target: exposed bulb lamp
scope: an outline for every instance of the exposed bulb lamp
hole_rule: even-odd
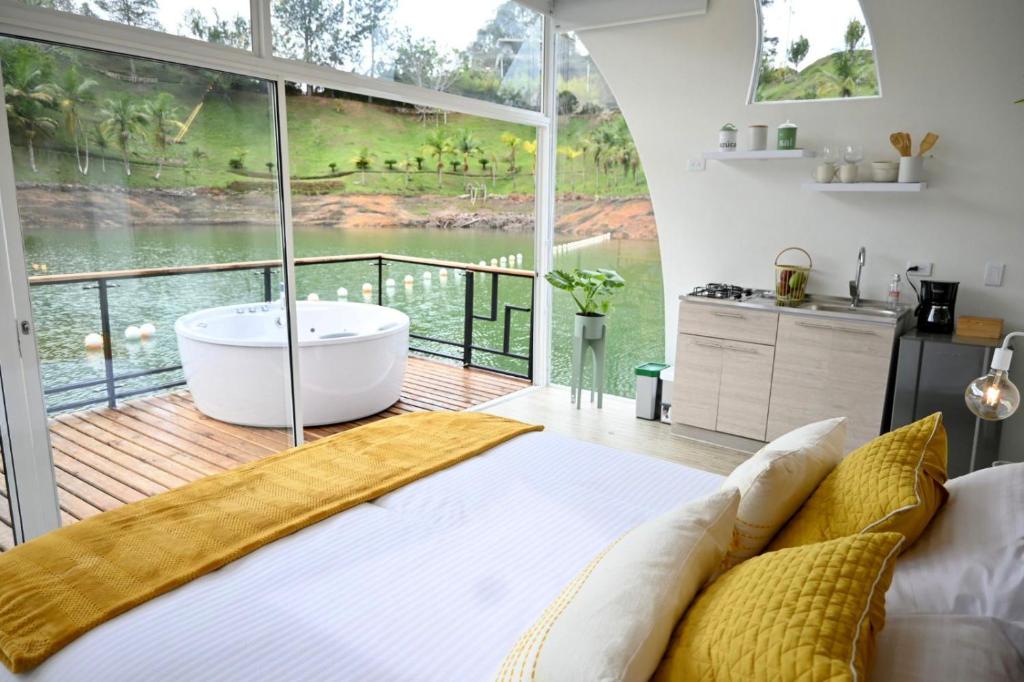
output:
[[[1024,337],[1024,332],[1013,332],[1006,336],[1000,348],[994,351],[989,372],[971,382],[965,392],[965,401],[971,412],[982,419],[990,421],[1000,421],[1012,416],[1020,405],[1020,392],[1009,378],[1008,372],[1011,364],[1013,352],[1008,345],[1013,337]]]

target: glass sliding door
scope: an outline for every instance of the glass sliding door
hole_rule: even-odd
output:
[[[284,248],[275,83],[216,71],[18,39],[0,38],[0,49],[17,203],[36,343],[49,422],[49,437],[62,521],[66,524],[291,447],[294,441],[288,308],[283,297]],[[0,510],[0,547],[5,516]]]

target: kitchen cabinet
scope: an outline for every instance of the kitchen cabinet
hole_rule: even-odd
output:
[[[769,409],[774,351],[771,346],[684,334],[680,334],[677,345],[677,357],[673,401],[673,417],[681,424],[756,440],[764,440]]]
[[[797,427],[823,419],[838,416],[847,416],[847,449],[855,448],[878,435],[882,427],[896,331],[895,326],[868,322],[811,318],[807,316],[783,315],[779,321],[767,432],[767,439],[771,440]]]

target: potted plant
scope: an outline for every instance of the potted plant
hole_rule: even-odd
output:
[[[607,269],[583,270],[578,268],[571,271],[555,270],[547,274],[546,279],[554,287],[567,292],[571,295],[579,310],[576,314],[574,336],[588,339],[598,339],[602,337],[605,324],[605,316],[611,306],[611,298],[617,290],[625,286],[625,281],[616,271]]]

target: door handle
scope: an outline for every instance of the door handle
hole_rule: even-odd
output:
[[[825,324],[802,321],[797,321],[796,324],[803,327],[841,332],[850,334],[867,335],[876,336],[876,332],[869,330],[849,328]]]
[[[723,345],[719,343],[708,341],[703,341],[698,339],[693,341],[696,345],[708,348],[721,349],[723,348]]]
[[[27,320],[20,321],[19,327],[22,335],[28,335],[31,333],[31,329],[30,324]]]
[[[740,319],[745,319],[744,315],[740,313],[719,311],[713,311],[712,314],[718,317],[724,317]]]
[[[752,354],[756,355],[759,354],[757,350],[745,347],[740,347],[729,345],[721,346],[726,350],[747,354]]]

